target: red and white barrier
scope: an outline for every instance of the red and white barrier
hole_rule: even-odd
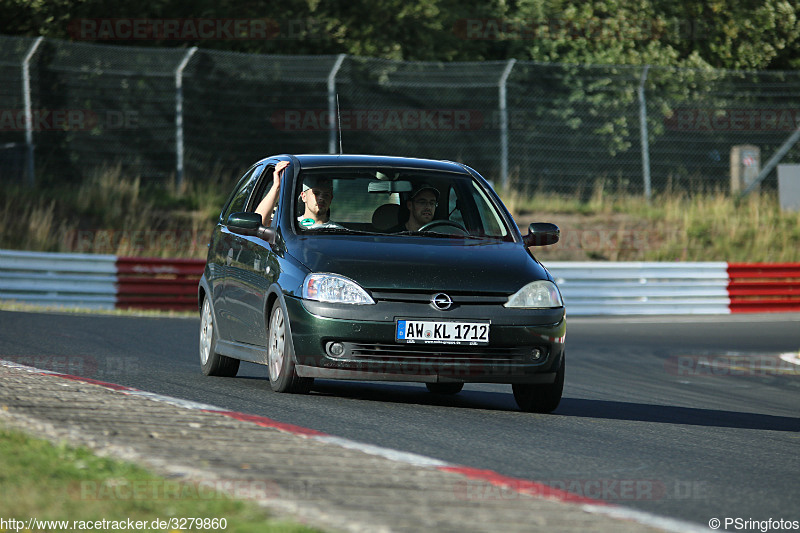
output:
[[[548,267],[561,289],[569,315],[716,314],[759,312],[800,312],[800,263],[775,264],[711,262],[677,263],[642,262],[548,262]],[[0,300],[10,300],[48,306],[100,309],[129,308],[196,311],[197,307],[197,286],[205,264],[205,260],[119,257],[111,255],[49,253],[0,250]]]
[[[193,311],[197,309],[197,287],[205,265],[204,260],[118,257],[113,255],[49,253],[37,252],[0,250],[0,300],[15,301],[45,306],[96,309],[132,308]]]
[[[646,262],[549,262],[547,266],[560,286],[569,315],[691,314],[720,314],[758,312],[800,312],[800,263],[767,264],[761,263],[696,262],[682,263]]]

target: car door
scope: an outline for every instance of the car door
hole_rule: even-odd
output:
[[[231,242],[230,258],[226,280],[226,289],[227,307],[230,317],[232,340],[249,345],[266,346],[266,317],[264,316],[267,290],[278,274],[278,264],[269,244],[257,236],[232,235]],[[254,184],[251,194],[242,211],[253,212],[272,184],[275,161],[268,161],[253,178]]]
[[[213,262],[209,261],[209,268],[212,272],[214,282],[211,288],[212,292],[212,300],[217,320],[218,335],[223,340],[235,340],[238,319],[231,310],[230,285],[230,275],[231,265],[236,262],[237,240],[239,236],[230,231],[227,226],[227,219],[233,213],[244,211],[251,196],[258,176],[263,168],[264,164],[260,163],[250,168],[241,178],[222,211],[212,243],[209,257],[213,257]]]

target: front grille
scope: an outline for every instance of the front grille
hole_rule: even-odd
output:
[[[407,362],[413,361],[424,362],[457,363],[481,363],[485,364],[500,362],[530,362],[528,359],[534,347],[530,346],[522,347],[503,347],[448,345],[434,344],[387,344],[345,343],[345,358],[356,361]],[[539,347],[543,354],[547,354],[547,347]]]
[[[508,294],[498,293],[484,293],[478,294],[466,292],[452,291],[430,291],[426,292],[398,290],[390,290],[382,289],[370,291],[373,299],[377,301],[394,302],[419,303],[429,303],[434,294],[445,292],[452,300],[454,305],[473,305],[477,304],[482,305],[503,304],[508,301]]]

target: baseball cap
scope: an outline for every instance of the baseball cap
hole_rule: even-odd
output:
[[[323,176],[309,176],[304,178],[303,183],[302,190],[304,191],[309,190],[315,188],[332,189],[332,181],[330,178]]]
[[[421,192],[424,190],[430,190],[435,196],[436,200],[438,202],[440,194],[438,189],[428,183],[423,183],[416,186],[412,191],[411,195],[408,199],[412,200]]]

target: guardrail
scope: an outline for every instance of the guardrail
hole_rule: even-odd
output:
[[[729,281],[727,271],[728,263],[722,262],[669,263],[651,262],[548,262],[547,266],[562,291],[562,295],[569,315],[689,314],[726,314],[730,312],[730,299],[727,289]]]
[[[46,306],[75,307],[94,309],[114,309],[116,300],[116,255],[61,254],[34,252],[1,250],[0,255],[0,299],[17,301]]]
[[[197,285],[204,268],[204,261],[191,259],[170,259],[119,257],[112,255],[52,253],[0,250],[0,299],[56,307],[74,307],[92,309],[134,308],[141,309],[184,310],[197,310]]]
[[[713,314],[800,311],[800,264],[752,264],[717,262],[673,263],[644,262],[548,262],[548,267],[560,287],[570,315]],[[193,311],[197,309],[197,284],[204,268],[204,260],[117,257],[112,255],[48,253],[0,250],[0,300],[10,300],[50,306],[96,309],[131,308]]]

